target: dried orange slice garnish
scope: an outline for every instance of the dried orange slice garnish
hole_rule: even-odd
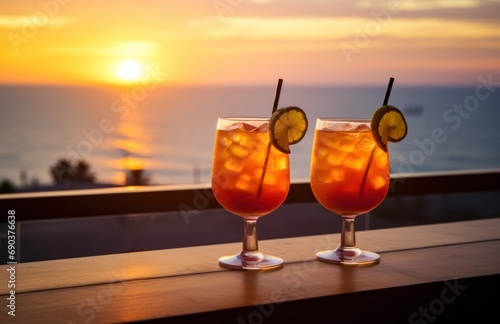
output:
[[[371,129],[376,142],[386,153],[388,149],[387,146],[388,142],[398,142],[402,140],[406,137],[408,128],[405,118],[401,111],[396,107],[389,105],[384,105],[376,110],[371,121]]]
[[[269,124],[269,129],[272,143],[276,148],[282,152],[289,154],[290,150],[289,146],[297,143],[302,140],[306,133],[308,126],[308,121],[305,113],[301,108],[294,106],[284,107],[277,110],[271,116]]]

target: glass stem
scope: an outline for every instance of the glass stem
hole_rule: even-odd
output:
[[[343,218],[343,226],[341,236],[341,247],[346,248],[356,248],[355,231],[354,220],[356,219],[352,218]]]
[[[242,253],[254,253],[258,252],[258,240],[256,224],[257,226],[257,220],[249,220],[245,219],[244,222],[244,233]]]

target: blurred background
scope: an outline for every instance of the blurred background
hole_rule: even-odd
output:
[[[293,147],[291,156],[292,180],[308,179],[313,130],[316,117],[369,117],[381,105],[389,77],[396,79],[389,103],[401,108],[408,119],[409,133],[404,142],[390,145],[392,173],[496,168],[500,165],[499,107],[500,103],[500,0],[421,0],[389,1],[261,0],[113,1],[22,0],[0,3],[0,139],[0,170],[1,192],[8,192],[135,185],[208,183],[210,179],[211,157],[217,117],[225,115],[270,115],[277,79],[284,78],[279,106],[298,105],[308,113],[310,128],[305,139]]]

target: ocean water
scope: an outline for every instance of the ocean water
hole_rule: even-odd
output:
[[[270,116],[275,90],[273,86],[167,86],[150,89],[140,87],[120,88],[65,87],[51,86],[0,86],[0,180],[8,179],[18,186],[26,186],[32,183],[47,185],[53,183],[48,169],[61,158],[82,159],[89,163],[99,183],[124,184],[126,168],[143,168],[151,184],[175,184],[208,183],[210,179],[211,159],[216,124],[218,116]],[[475,85],[458,87],[411,87],[394,85],[389,103],[398,107],[405,113],[409,128],[407,139],[399,143],[389,143],[392,173],[409,173],[430,171],[487,169],[500,167],[500,88],[488,85],[486,76]],[[292,181],[308,179],[311,149],[316,117],[347,117],[370,118],[374,110],[380,106],[385,94],[385,86],[375,87],[303,86],[289,85],[285,83],[281,93],[279,106],[297,105],[305,110],[309,120],[309,129],[303,141],[291,147],[292,152],[290,157]]]

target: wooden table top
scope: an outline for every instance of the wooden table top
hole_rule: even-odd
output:
[[[342,266],[320,262],[315,259],[316,251],[335,248],[340,240],[340,234],[312,236],[260,241],[259,246],[262,252],[278,256],[285,260],[285,267],[276,270],[255,272],[223,269],[216,262],[220,256],[238,253],[242,243],[236,243],[150,251],[5,265],[1,265],[0,299],[7,303],[12,289],[8,287],[9,270],[15,265],[15,322],[4,305],[0,314],[0,322],[79,323],[113,323],[160,319],[179,323],[205,319],[205,315],[218,322],[247,323],[266,323],[285,318],[284,313],[298,320],[302,315],[305,320],[322,311],[332,311],[332,320],[337,317],[334,306],[356,295],[362,311],[366,301],[383,302],[386,295],[397,305],[403,305],[404,300],[420,293],[419,287],[425,287],[432,296],[417,301],[408,310],[415,310],[415,315],[410,311],[406,316],[416,323],[431,322],[426,316],[443,315],[450,299],[459,297],[461,287],[472,286],[474,278],[484,278],[495,283],[500,272],[500,218],[357,232],[358,247],[379,253],[382,261],[378,265],[362,267]],[[419,305],[430,307],[434,313],[422,314]]]

